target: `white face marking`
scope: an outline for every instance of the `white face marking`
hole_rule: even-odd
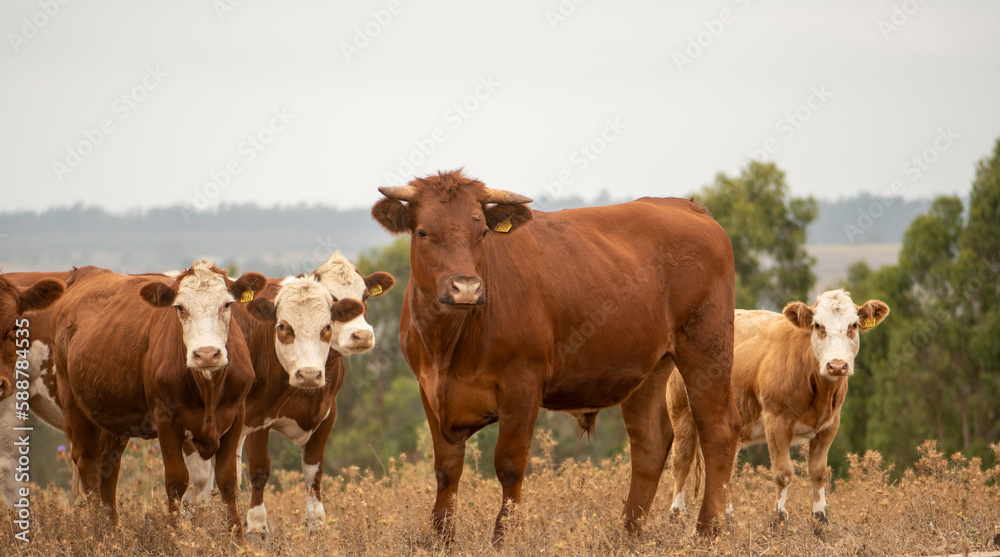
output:
[[[685,497],[684,490],[681,490],[677,496],[672,504],[671,509],[678,512],[682,513],[686,513]]]
[[[819,374],[831,380],[836,380],[843,376],[850,377],[854,371],[854,359],[859,349],[859,341],[860,329],[853,326],[859,322],[857,308],[848,294],[842,290],[831,290],[820,295],[813,313],[813,329],[811,333],[811,341],[813,352],[819,363]],[[831,375],[827,365],[836,360],[846,363],[848,367],[845,375]]]
[[[366,288],[364,280],[356,268],[337,251],[315,272],[320,275],[320,280],[337,300],[352,299],[362,302]],[[374,346],[374,330],[362,315],[346,323],[334,323],[334,339],[331,347],[345,355],[365,353]]]
[[[821,488],[818,492],[819,500],[814,502],[812,509],[813,513],[825,513],[826,506],[825,495],[825,488]]]
[[[228,338],[231,312],[228,305],[236,300],[229,291],[223,276],[212,271],[212,263],[205,261],[198,261],[191,268],[192,274],[181,280],[174,302],[181,323],[183,340],[187,354],[187,366],[203,372],[207,377],[211,377],[212,372],[228,363],[226,344]],[[206,353],[209,359],[196,360],[196,353]],[[212,357],[218,350],[218,357]]]
[[[247,531],[253,531],[262,530],[266,532],[268,531],[267,522],[267,512],[264,504],[262,502],[261,504],[250,508],[247,513]]]
[[[300,277],[289,277],[283,281],[275,299],[277,324],[275,332],[275,348],[278,359],[289,376],[289,385],[299,388],[318,388],[325,385],[325,369],[336,324],[331,323],[331,308],[334,303],[332,293],[312,275]]]

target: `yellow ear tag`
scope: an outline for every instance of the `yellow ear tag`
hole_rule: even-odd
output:
[[[498,232],[505,233],[509,232],[512,227],[511,219],[508,217],[503,221],[499,223],[495,226],[493,230]]]
[[[377,284],[370,287],[369,291],[369,295],[372,296],[376,296],[382,293],[383,291],[382,287]]]
[[[254,297],[254,292],[251,290],[246,290],[242,295],[240,301],[242,303],[244,303],[252,301]]]
[[[874,317],[869,317],[863,322],[862,327],[862,328],[867,329],[872,328],[876,325],[876,321]]]

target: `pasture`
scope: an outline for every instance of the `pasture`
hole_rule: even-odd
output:
[[[261,555],[660,555],[664,554],[777,555],[926,555],[972,552],[997,553],[1000,533],[1000,465],[984,470],[979,460],[941,454],[932,441],[916,448],[921,458],[895,482],[878,452],[850,456],[846,479],[834,479],[829,499],[831,525],[817,535],[810,517],[805,462],[800,455],[789,497],[790,521],[784,526],[772,526],[773,485],[767,468],[741,465],[732,486],[735,518],[714,540],[694,535],[694,515],[674,519],[669,512],[669,469],[664,473],[653,509],[640,537],[626,535],[619,517],[629,476],[628,453],[599,463],[569,460],[555,466],[551,437],[543,431],[534,441],[540,456],[532,458],[522,505],[515,510],[503,546],[494,550],[490,544],[494,517],[499,506],[497,480],[477,473],[479,453],[471,449],[459,492],[455,540],[445,548],[429,522],[436,487],[426,427],[421,438],[421,459],[389,459],[378,473],[350,468],[323,477],[328,518],[324,530],[310,536],[301,503],[305,495],[300,473],[276,470],[268,487],[270,534],[264,539],[251,535],[248,554]],[[153,442],[132,443],[124,458],[120,486],[121,524],[110,528],[99,505],[69,507],[66,490],[54,485],[34,489],[32,543],[14,541],[11,519],[0,519],[0,555],[208,555],[242,553],[228,541],[225,510],[217,495],[190,519],[181,519],[176,529],[167,525],[162,463]],[[239,508],[244,513],[250,495],[244,479]],[[697,508],[689,488],[688,510]]]

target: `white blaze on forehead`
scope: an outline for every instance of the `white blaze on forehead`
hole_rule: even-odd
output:
[[[230,292],[222,275],[213,271],[214,263],[208,260],[202,260],[193,264],[188,275],[183,278],[180,282],[174,304],[182,306],[188,313],[190,318],[181,320],[183,339],[187,352],[188,366],[197,368],[192,354],[199,348],[215,348],[221,351],[220,367],[228,363],[226,344],[228,338],[230,319],[230,309],[223,309],[225,304],[236,301]]]
[[[280,324],[282,320],[293,328],[294,336],[292,344],[275,343],[276,353],[284,369],[290,374],[303,369],[325,370],[326,361],[329,353],[330,343],[321,340],[321,333],[331,320],[331,307],[333,303],[333,297],[329,290],[311,275],[297,277],[289,277],[283,280],[275,298],[276,318]]]
[[[338,251],[314,272],[320,277],[320,281],[331,293],[338,300],[351,299],[363,301],[366,286],[363,278],[355,266]],[[366,333],[374,334],[373,328],[366,322],[364,314],[346,323],[334,323],[334,329],[333,348],[344,354],[360,353],[369,350],[370,346],[360,349],[354,348],[352,339],[355,333]]]
[[[826,337],[821,339],[815,331],[812,335],[812,345],[814,353],[820,365],[820,374],[826,374],[827,364],[834,360],[842,360],[848,364],[848,376],[853,374],[854,360],[859,347],[859,330],[854,331],[852,337],[847,334],[859,318],[857,308],[849,294],[842,289],[838,289],[820,293],[813,315],[813,322],[825,327]]]

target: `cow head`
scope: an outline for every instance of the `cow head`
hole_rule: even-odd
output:
[[[390,233],[411,233],[411,273],[417,289],[430,295],[446,306],[467,308],[486,303],[487,293],[482,277],[484,257],[489,236],[508,233],[532,218],[532,211],[525,205],[533,200],[518,194],[488,188],[480,181],[468,178],[459,170],[412,181],[408,186],[378,188],[386,196],[372,207],[372,217]]]
[[[266,278],[258,273],[248,272],[235,281],[230,280],[224,271],[216,267],[211,261],[203,260],[194,263],[191,268],[180,273],[170,285],[158,281],[146,283],[139,292],[142,298],[155,307],[175,307],[180,324],[186,353],[186,364],[189,368],[200,371],[208,378],[216,370],[228,364],[227,344],[231,317],[230,305],[245,296],[252,297],[254,291],[259,290],[265,286]]]
[[[345,322],[350,322],[364,313],[364,307],[360,302],[350,299],[336,301],[330,291],[312,274],[283,279],[273,302],[265,298],[257,298],[250,302],[247,308],[250,314],[259,320],[274,322],[275,350],[278,360],[288,375],[290,387],[312,389],[323,387],[326,383],[325,371],[327,358],[338,327]]]
[[[854,372],[854,359],[860,347],[860,335],[879,325],[889,312],[889,307],[881,300],[870,300],[861,306],[856,306],[846,291],[839,289],[822,293],[815,304],[807,306],[801,302],[792,302],[785,306],[783,314],[795,327],[811,330],[811,344],[814,356],[819,361],[819,373],[830,380],[835,381],[842,377],[850,377]]]
[[[338,251],[314,272],[318,281],[326,287],[335,300],[354,300],[362,304],[366,313],[367,306],[366,302],[369,297],[381,295],[393,287],[395,280],[389,273],[377,272],[362,277],[360,271]],[[334,323],[334,333],[332,348],[345,355],[365,353],[374,346],[374,330],[365,318],[365,314],[361,313],[347,323]]]
[[[62,282],[54,279],[43,279],[23,290],[0,275],[0,401],[14,393],[14,379],[17,360],[17,350],[27,348],[29,322],[27,326],[20,318],[26,312],[44,309],[53,303],[63,294],[65,287]]]

